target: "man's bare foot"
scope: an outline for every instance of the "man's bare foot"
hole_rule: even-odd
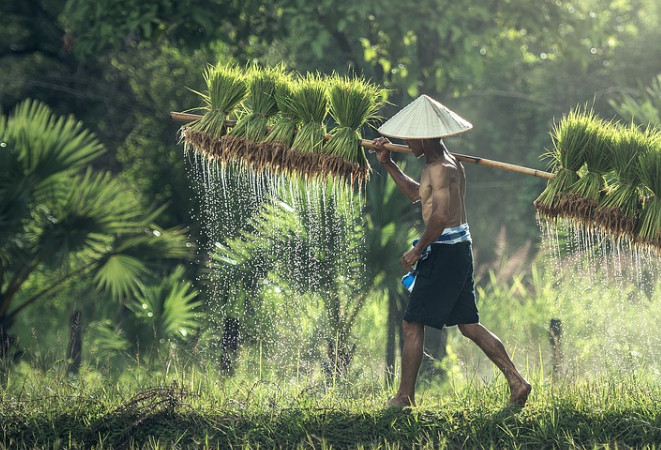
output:
[[[525,380],[517,385],[511,387],[511,393],[509,401],[509,405],[515,407],[521,408],[525,406],[529,395],[532,389],[531,385]]]
[[[388,407],[395,408],[405,408],[415,406],[415,403],[411,401],[412,400],[408,397],[396,396],[387,403]]]

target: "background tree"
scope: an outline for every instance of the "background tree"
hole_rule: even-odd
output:
[[[9,333],[17,315],[36,302],[44,301],[66,282],[75,277],[91,277],[99,288],[121,298],[136,288],[153,263],[162,264],[162,260],[187,258],[191,251],[181,230],[163,230],[154,224],[160,209],[147,209],[134,199],[119,181],[106,172],[95,172],[85,167],[104,150],[95,137],[72,117],[57,117],[45,106],[37,102],[27,101],[17,107],[11,117],[0,116],[0,157],[2,162],[0,172],[0,331],[3,357],[7,355],[11,338]],[[39,289],[28,289],[31,279],[38,273],[44,273]]]
[[[613,107],[624,120],[628,121],[630,120],[641,125],[648,125],[659,126],[661,123],[661,73],[648,86],[642,87],[637,90],[631,90],[616,97],[610,100],[609,104]]]

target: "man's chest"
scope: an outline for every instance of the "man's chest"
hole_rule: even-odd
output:
[[[433,189],[429,172],[427,169],[423,169],[420,179],[419,192],[421,203],[425,203],[431,198],[432,194],[432,189]]]

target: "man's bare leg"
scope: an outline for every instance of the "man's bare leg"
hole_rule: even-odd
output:
[[[423,355],[424,335],[424,325],[420,323],[410,322],[403,320],[403,329],[404,343],[401,361],[401,377],[399,390],[394,398],[390,400],[389,405],[398,407],[415,406],[415,387],[418,371],[420,367]]]
[[[511,393],[509,401],[509,405],[523,407],[526,402],[532,386],[518,372],[499,338],[479,323],[476,324],[464,324],[458,326],[462,334],[475,342],[490,359],[503,373],[509,385]]]

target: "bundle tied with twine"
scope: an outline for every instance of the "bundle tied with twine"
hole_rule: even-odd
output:
[[[585,229],[598,229],[609,234],[618,240],[625,239],[637,246],[661,249],[661,132],[649,126],[644,130],[634,125],[625,126],[598,118],[590,108],[579,106],[563,117],[552,129],[553,151],[546,155],[552,157],[555,174],[535,203],[539,216],[552,220],[565,219]]]
[[[640,156],[641,177],[644,188],[647,194],[641,211],[639,227],[636,238],[638,242],[644,245],[658,248],[661,247],[661,133],[657,130],[650,137],[650,149],[644,154]]]
[[[192,145],[208,157],[217,159],[224,162],[229,160],[232,156],[224,154],[220,139],[227,131],[227,119],[241,103],[247,95],[247,87],[245,75],[237,66],[230,64],[223,65],[219,64],[215,66],[208,65],[204,74],[207,93],[196,92],[203,100],[203,105],[200,109],[205,112],[200,119],[193,122],[182,131],[186,145]]]
[[[291,96],[297,84],[288,76],[284,76],[278,80],[275,91],[275,98],[279,113],[275,116],[273,126],[263,139],[258,145],[261,152],[270,155],[269,165],[275,171],[289,172],[285,162],[287,154],[292,144],[298,128],[298,120],[295,113],[292,108]]]
[[[569,192],[570,188],[579,178],[578,172],[585,163],[584,154],[591,138],[590,127],[591,120],[584,118],[583,107],[577,107],[561,118],[561,120],[553,126],[551,135],[554,148],[543,157],[551,159],[551,166],[555,176],[550,180],[545,189],[535,201],[535,206],[539,215],[551,219],[557,218],[563,210],[561,208],[565,195]]]
[[[361,144],[361,138],[360,130],[365,124],[370,123],[380,118],[379,112],[385,101],[385,91],[361,78],[339,77],[335,76],[330,83],[330,114],[337,124],[331,133],[330,139],[326,142],[321,160],[321,171],[342,178],[352,184],[357,180],[359,184],[368,178],[370,167]]]
[[[360,78],[343,77],[336,74],[326,77],[317,73],[302,75],[288,73],[282,65],[262,68],[254,65],[245,75],[236,66],[228,65],[208,66],[205,76],[208,93],[198,93],[204,100],[205,115],[188,126],[183,127],[181,132],[186,148],[193,147],[202,154],[223,164],[234,162],[258,172],[267,171],[308,178],[337,178],[348,184],[366,182],[370,170],[360,133],[362,127],[375,121],[381,106],[385,103],[386,91]],[[326,120],[330,111],[337,126],[331,130],[330,136],[326,134]],[[239,118],[233,123],[229,120],[230,116]]]
[[[276,90],[286,77],[282,64],[274,67],[265,67],[253,66],[248,73],[248,97],[243,113],[229,133],[221,138],[223,151],[234,160],[239,161],[251,167],[256,171],[261,172],[266,168],[270,167],[271,155],[267,148],[257,145],[267,136],[269,123],[279,110],[276,100]]]
[[[633,240],[635,236],[636,226],[641,205],[642,176],[641,157],[648,153],[650,147],[652,132],[649,128],[642,132],[639,127],[633,125],[625,126],[618,125],[614,132],[613,146],[611,154],[613,169],[614,183],[606,192],[602,199],[596,212],[596,220],[599,227],[612,233],[618,237],[622,237]]]
[[[612,158],[612,150],[617,136],[610,124],[595,116],[593,110],[586,109],[577,121],[577,125],[580,129],[585,141],[585,146],[582,153],[585,164],[578,180],[573,183],[562,197],[559,204],[559,214],[572,219],[585,226],[594,226],[596,211],[606,186],[605,175],[613,169]]]
[[[290,172],[298,173],[313,177],[321,174],[320,161],[320,154],[324,146],[326,134],[325,120],[329,110],[329,101],[325,80],[318,74],[309,74],[300,80],[288,100],[288,107],[296,118],[301,124],[299,129],[285,158],[285,164]]]

